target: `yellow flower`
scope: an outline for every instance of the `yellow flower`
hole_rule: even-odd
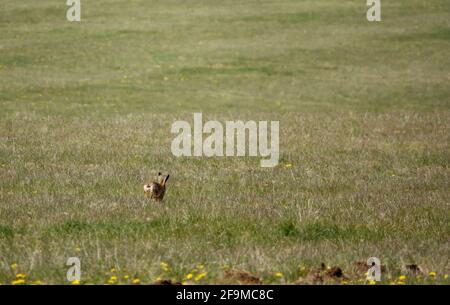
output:
[[[111,268],[110,272],[113,273],[117,272],[116,271],[116,269],[115,268]]]
[[[195,279],[193,280],[197,281],[201,280],[203,278],[207,275],[207,272],[204,272],[199,274],[195,277]]]
[[[205,267],[203,266],[205,265],[201,264],[197,266],[198,269],[202,269]]]
[[[19,279],[23,279],[27,276],[26,275],[22,273],[18,273],[17,275],[16,273],[16,278]]]
[[[448,274],[444,274],[444,279],[447,279],[448,278]]]
[[[80,284],[80,280],[74,280],[70,283],[73,285],[79,285]]]
[[[110,279],[112,281],[117,281],[117,276],[111,276]]]
[[[162,270],[167,271],[169,270],[169,264],[165,262],[160,262],[160,266]]]
[[[17,279],[19,280],[15,280],[11,282],[12,285],[16,285],[25,284],[25,280],[23,279]]]
[[[126,279],[129,279],[129,275],[126,275],[122,278]]]
[[[371,280],[367,283],[370,285],[376,285],[376,281],[372,280]]]
[[[140,284],[140,279],[136,278],[132,280],[132,283],[135,284]]]
[[[429,274],[431,277],[435,277],[436,276],[436,272],[429,272]]]
[[[287,163],[286,165],[285,163],[285,168],[291,168],[293,165],[291,163]]]
[[[74,249],[76,252],[81,252],[81,248],[77,247]]]
[[[283,277],[283,274],[281,272],[277,272],[273,275],[275,275],[275,277],[279,278]]]
[[[18,265],[17,263],[13,263],[13,265],[12,263],[10,267],[13,269],[15,269],[19,266]]]
[[[400,275],[398,279],[400,281],[404,281],[406,278],[406,276],[404,275]]]
[[[186,279],[190,280],[191,278],[192,280],[193,275],[194,274],[190,273],[186,275]]]

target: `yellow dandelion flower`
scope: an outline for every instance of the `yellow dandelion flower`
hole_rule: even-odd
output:
[[[74,280],[70,283],[73,285],[79,285],[80,284],[80,280]]]
[[[429,276],[434,277],[436,276],[436,272],[429,272]]]
[[[404,281],[406,278],[406,276],[404,275],[400,275],[398,279],[400,281]]]
[[[19,266],[18,265],[17,263],[13,263],[13,265],[12,263],[10,267],[13,269],[15,269]]]
[[[23,279],[19,279],[12,281],[11,284],[14,285],[18,285],[25,284],[25,280]]]
[[[129,279],[129,275],[124,275],[123,278],[125,279]]]
[[[140,279],[136,278],[132,280],[132,283],[135,284],[140,284]]]
[[[277,272],[273,275],[275,275],[275,277],[279,278],[283,277],[283,274],[281,272]]]
[[[23,279],[27,276],[25,274],[21,273],[17,273],[16,276],[17,279]]]
[[[186,275],[186,279],[189,280],[193,278],[193,274],[191,273],[190,273]]]
[[[169,264],[165,262],[160,262],[160,266],[162,270],[167,271],[169,270]]]
[[[367,283],[370,285],[376,285],[376,281],[372,280],[371,280]]]
[[[195,277],[195,279],[193,280],[197,281],[201,280],[203,278],[207,275],[207,272],[204,272],[199,274]]]
[[[117,276],[111,276],[110,279],[112,281],[117,281]]]

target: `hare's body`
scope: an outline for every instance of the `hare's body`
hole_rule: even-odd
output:
[[[152,199],[156,201],[162,201],[164,197],[166,189],[166,183],[169,177],[169,175],[167,175],[167,176],[161,179],[160,182],[152,182],[145,185],[144,186],[144,193],[146,197]],[[157,181],[161,175],[159,172]]]

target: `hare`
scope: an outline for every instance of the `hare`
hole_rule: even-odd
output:
[[[146,197],[152,199],[156,201],[162,201],[164,197],[166,189],[166,183],[169,178],[169,174],[161,179],[159,178],[163,175],[159,172],[157,177],[156,182],[152,182],[144,185],[144,193]]]

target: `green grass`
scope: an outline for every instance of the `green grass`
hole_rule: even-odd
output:
[[[449,21],[446,0],[382,2],[382,23],[367,22],[365,1],[236,1],[180,1],[82,1],[82,23],[67,23],[65,1],[1,1],[0,9],[0,283],[10,284],[19,272],[26,274],[26,282],[67,283],[65,260],[74,255],[82,261],[82,283],[104,284],[114,272],[122,283],[130,283],[135,277],[148,284],[159,278],[198,283],[237,283],[246,282],[226,275],[225,270],[245,271],[268,283],[309,283],[320,264],[341,267],[349,283],[361,283],[365,273],[355,264],[376,255],[386,267],[382,283],[397,282],[400,274],[407,275],[406,284],[449,283],[444,277],[449,273],[450,131]],[[192,120],[192,112],[203,112],[203,120],[280,120],[280,165],[274,168],[260,168],[260,157],[176,158],[170,153],[171,125],[175,120]],[[141,186],[159,171],[171,174],[164,203],[158,204],[145,200]],[[418,278],[403,269],[406,264],[419,264],[423,274]],[[325,284],[343,281],[324,277]],[[168,262],[169,268],[160,267],[160,262]],[[205,272],[203,279],[194,278]]]

